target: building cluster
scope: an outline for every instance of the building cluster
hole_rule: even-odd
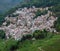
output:
[[[36,30],[42,30],[42,32],[45,28],[47,31],[53,32],[55,32],[57,31],[53,28],[54,24],[54,23],[57,19],[57,17],[52,16],[52,11],[51,13],[48,9],[48,7],[44,8],[44,9],[48,11],[48,13],[44,15],[38,16],[37,18],[33,19],[36,15],[35,14],[35,13],[38,9],[43,10],[43,8],[37,8],[34,7],[34,6],[31,8],[25,8],[27,7],[23,8],[20,8],[13,13],[14,15],[18,14],[18,16],[14,17],[10,16],[12,17],[7,16],[5,19],[6,20],[3,24],[3,25],[0,29],[3,29],[6,33],[7,38],[11,37],[10,36],[16,39],[16,40],[21,39],[23,35],[30,34],[31,34]],[[11,23],[7,26],[6,27],[7,22],[9,22]]]

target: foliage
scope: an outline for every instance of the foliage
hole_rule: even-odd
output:
[[[21,40],[22,41],[27,40],[25,39],[30,39],[28,40],[32,39],[32,35],[28,34],[24,36],[23,36]]]
[[[42,39],[46,37],[47,36],[47,32],[45,31],[36,30],[33,34],[33,38],[34,37],[37,39]]]
[[[17,45],[17,41],[13,39],[8,39],[8,40],[0,42],[0,51],[15,51],[15,50],[18,46]]]
[[[3,39],[5,38],[5,32],[2,30],[0,30],[0,38]]]
[[[60,41],[60,37],[59,39],[60,35],[56,35],[54,36],[49,40],[46,41],[48,42],[45,42],[46,45],[43,44],[43,47],[42,48],[46,51],[60,51],[60,43],[59,45]]]
[[[47,33],[47,38],[52,38],[55,34],[56,33],[48,32]]]
[[[7,21],[7,22],[6,26],[10,25],[10,21]]]
[[[32,0],[31,2],[31,0],[27,2],[25,1],[23,1],[27,3],[24,4],[23,3],[24,7],[31,6],[29,7],[33,6],[40,7],[44,7],[49,6],[47,7],[52,6],[59,4],[60,2],[60,0]]]
[[[48,13],[48,11],[47,10],[43,10],[42,13],[42,15],[44,15]]]
[[[36,17],[41,16],[41,11],[40,10],[36,10],[38,11],[34,14],[37,15],[32,19],[38,18]]]
[[[5,20],[4,21],[4,16],[2,15],[0,15],[0,27],[2,24]]]
[[[21,42],[21,41],[18,43],[19,42],[13,39],[10,39],[2,41],[0,39],[0,51],[27,51],[25,50],[30,51],[38,51],[39,49],[40,48],[46,51],[49,51],[47,50],[52,51],[60,51],[60,35],[54,35],[54,36],[50,38],[40,39],[34,41],[30,40],[28,40],[26,39],[25,41]],[[54,48],[53,49],[53,47],[54,47]]]
[[[49,11],[45,10],[42,11],[38,9],[36,13],[34,14],[36,15],[33,19],[37,18],[39,16],[47,14],[48,12]]]
[[[58,18],[56,22],[55,20],[54,26],[59,33],[60,31],[60,4],[59,4],[55,6],[54,6],[50,9],[54,14],[54,16]]]
[[[19,49],[16,50],[19,51],[40,51],[38,50],[42,51],[42,50],[46,51],[60,51],[60,35],[54,35],[53,37],[45,39],[39,40],[39,39],[34,41],[28,40],[23,41],[25,42],[20,43]],[[39,49],[43,49],[41,50]]]

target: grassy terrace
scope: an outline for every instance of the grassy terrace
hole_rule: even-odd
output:
[[[33,38],[35,37],[35,40],[32,40],[30,35],[23,38],[22,41],[18,41],[11,38],[9,39],[3,38],[1,38],[5,36],[3,35],[1,35],[2,37],[0,37],[0,51],[60,51],[60,34],[56,35],[58,34],[47,32],[45,30],[44,34],[43,33],[44,32],[36,31],[32,34],[34,35],[35,33],[35,36]],[[41,37],[42,33],[43,35],[48,34],[46,35],[48,36],[43,37],[45,38]],[[38,38],[36,38],[37,36]],[[1,33],[0,32],[0,34],[1,34]],[[39,37],[40,37],[41,38],[39,38]]]
[[[60,51],[60,34],[58,35],[55,34],[54,36],[50,37],[49,36],[43,39],[34,39],[36,40],[27,39],[23,41],[17,41],[13,39],[11,39],[11,38],[7,40],[1,39],[0,40],[0,51]]]
[[[60,51],[60,35],[56,35],[51,38],[47,38],[42,40],[36,40],[34,41],[30,40],[26,40],[23,42],[19,44],[19,49],[16,50],[19,51]]]

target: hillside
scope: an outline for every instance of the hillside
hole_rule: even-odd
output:
[[[57,35],[53,36],[53,37],[49,39],[50,38],[41,40],[36,40],[32,42],[29,40],[27,40],[20,44],[20,48],[16,51],[60,51],[60,35]],[[21,46],[21,44],[22,44],[22,45]]]
[[[21,1],[22,0],[0,0],[0,14],[5,12],[13,7],[17,6]]]
[[[60,51],[60,0],[24,0],[23,3],[22,3],[6,12],[7,13],[1,14],[0,15],[0,51]],[[13,1],[14,3],[14,0]]]
[[[0,50],[3,51],[8,51],[6,50],[11,51],[60,51],[60,35],[54,35],[53,37],[49,38],[42,39],[34,40],[28,40],[27,38],[27,40],[20,42],[22,41],[18,41],[18,42],[15,40],[14,39],[10,39],[6,41],[3,40],[2,42],[0,39]]]

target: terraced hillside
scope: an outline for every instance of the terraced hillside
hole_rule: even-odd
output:
[[[33,42],[29,40],[27,40],[20,44],[19,46],[20,48],[16,51],[60,51],[60,35],[57,35],[53,36],[53,37],[49,39],[37,40],[33,41]]]

